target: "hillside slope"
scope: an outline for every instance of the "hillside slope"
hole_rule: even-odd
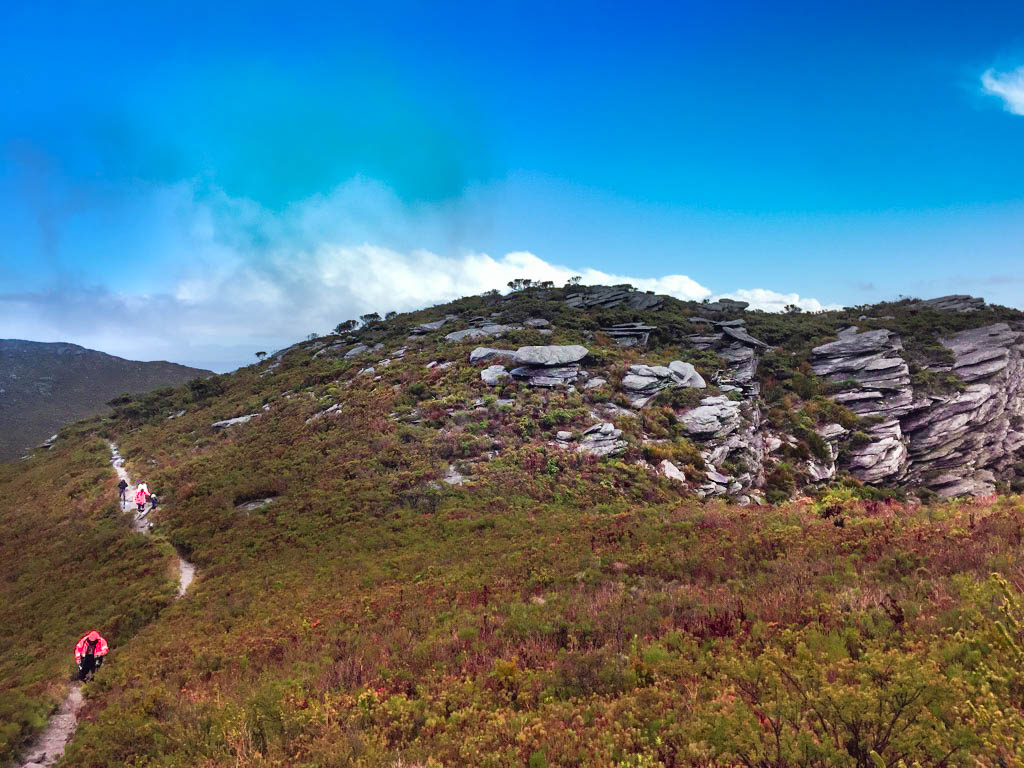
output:
[[[922,766],[1020,764],[1024,759],[1024,678],[1021,665],[1024,504],[1016,495],[940,501],[945,484],[888,476],[864,483],[864,447],[885,420],[844,405],[841,398],[867,381],[815,372],[839,336],[850,325],[886,324],[885,351],[868,347],[848,372],[898,370],[874,379],[871,400],[901,400],[909,387],[919,415],[973,391],[942,338],[1003,322],[1013,332],[1021,313],[976,305],[970,312],[912,302],[816,315],[742,313],[737,305],[689,305],[631,291],[531,290],[471,298],[291,347],[252,367],[120,402],[111,415],[64,430],[54,446],[0,476],[0,521],[12,521],[45,480],[73,470],[74,446],[117,440],[133,476],[161,492],[156,531],[200,568],[188,599],[134,623],[86,694],[89,706],[63,765],[260,766],[668,766],[751,765],[866,766],[918,761]],[[1005,490],[1017,480],[1013,395],[1006,394],[963,422],[995,426],[1003,441],[982,440],[984,459],[951,427],[950,468],[972,461]],[[15,642],[39,633],[32,611],[7,616]],[[1012,366],[1016,341],[1003,335],[1004,356],[987,351],[991,377]],[[0,557],[16,562],[25,532],[0,543]],[[43,508],[37,525],[65,538],[54,511]],[[91,487],[115,482],[97,468]],[[909,358],[905,381],[894,354]],[[835,472],[816,478],[815,462]]]
[[[0,462],[18,458],[30,447],[37,445],[55,433],[62,426],[101,412],[109,400],[121,394],[145,392],[163,387],[178,386],[197,376],[207,376],[212,372],[166,362],[140,362],[127,360],[68,343],[44,343],[0,338]]]

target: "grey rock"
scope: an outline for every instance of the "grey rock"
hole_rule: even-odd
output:
[[[344,358],[349,347],[348,343],[336,343],[318,350],[313,355],[313,359],[328,358]]]
[[[738,313],[743,311],[749,306],[748,302],[722,298],[715,302],[700,305],[701,311],[715,314],[726,313]]]
[[[818,461],[810,460],[806,462],[807,475],[814,482],[819,482],[831,479],[835,475],[836,469],[834,464],[826,465]]]
[[[556,433],[556,439],[565,442],[571,441],[572,437],[572,432],[561,430]]]
[[[609,309],[621,306],[626,306],[640,310],[655,310],[663,304],[666,297],[649,293],[635,291],[631,286],[581,286],[578,291],[567,295],[565,299],[567,305],[574,308],[585,309],[596,308]]]
[[[511,330],[514,330],[512,326],[496,324],[487,324],[479,327],[473,327],[463,330],[450,333],[445,336],[446,341],[453,343],[458,343],[487,338],[493,338],[502,336]]]
[[[466,481],[466,477],[459,473],[454,466],[450,465],[449,466],[445,475],[442,479],[446,484],[453,486],[462,486]]]
[[[254,413],[215,422],[210,426],[214,429],[223,429],[247,423],[261,414],[258,413]]]
[[[370,350],[365,344],[357,344],[357,345],[344,354],[344,359],[351,359],[366,353]]]
[[[560,367],[525,366],[512,369],[511,374],[514,378],[525,381],[529,386],[547,388],[566,386],[577,379],[580,374],[578,366],[572,365]]]
[[[248,513],[249,512],[255,511],[269,505],[275,501],[276,497],[271,496],[268,497],[257,499],[239,504],[235,507],[237,510]]]
[[[596,424],[585,430],[576,448],[577,452],[601,457],[621,454],[627,449],[628,445],[621,437],[622,432],[609,422]]]
[[[413,335],[421,335],[439,330],[447,323],[455,319],[455,315],[449,315],[442,319],[421,324],[413,328],[410,333]]]
[[[475,363],[483,360],[492,359],[512,359],[515,353],[511,350],[507,350],[484,347],[477,347],[469,354],[469,363]]]
[[[600,328],[603,334],[612,338],[619,346],[630,347],[647,345],[651,333],[658,328],[641,323],[624,323]]]
[[[658,468],[661,474],[670,479],[682,483],[686,482],[685,474],[675,464],[665,458],[659,463]]]
[[[716,484],[727,485],[732,481],[732,477],[723,474],[713,469],[710,469],[705,472],[707,478]]]
[[[816,431],[820,436],[826,440],[833,441],[849,433],[849,431],[841,425],[837,423],[830,423],[817,428]]]
[[[516,364],[524,366],[560,366],[578,362],[588,355],[588,349],[580,345],[551,345],[547,346],[531,346],[521,347],[514,353],[514,360]]]
[[[642,408],[659,392],[670,387],[704,388],[707,384],[691,364],[676,360],[666,366],[639,364],[631,365],[622,381],[622,387],[629,396],[634,407]]]
[[[698,436],[711,436],[722,437],[738,429],[740,425],[740,404],[727,398],[720,397],[708,397],[701,400],[701,405],[678,416],[680,425],[691,435]]]
[[[496,386],[504,380],[509,378],[509,374],[503,365],[493,365],[486,368],[480,372],[481,381],[490,386]]]
[[[670,363],[668,367],[674,379],[682,386],[692,388],[706,388],[706,382],[691,363],[675,360]]]
[[[549,320],[542,318],[531,318],[524,321],[523,325],[530,328],[545,328],[550,326],[551,324]]]
[[[765,349],[769,348],[769,345],[750,336],[743,328],[720,323],[719,326],[725,336],[729,337],[745,345]]]
[[[600,377],[596,377],[588,380],[583,386],[584,390],[589,390],[601,387],[607,384],[606,379]]]
[[[977,311],[985,308],[985,302],[983,298],[978,298],[967,295],[950,295],[921,301],[920,306],[938,311],[959,312],[970,312]]]
[[[337,403],[321,411],[306,419],[306,423],[309,424],[330,415],[338,413],[343,409],[341,403]]]

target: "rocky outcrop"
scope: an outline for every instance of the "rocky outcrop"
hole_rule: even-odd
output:
[[[760,350],[767,349],[769,345],[751,336],[744,328],[745,322],[742,318],[729,321],[719,321],[702,318],[690,318],[716,327],[715,332],[704,332],[685,337],[687,341],[699,349],[712,350],[727,363],[728,369],[718,380],[718,384],[733,388],[741,389],[751,396],[756,396],[759,391],[755,378],[757,367],[757,354]],[[712,305],[702,305],[703,310]]]
[[[723,298],[715,302],[700,305],[700,310],[703,312],[717,314],[738,313],[743,311],[749,306],[748,302]]]
[[[704,398],[699,406],[679,416],[679,422],[683,429],[692,437],[724,437],[737,429],[740,425],[740,403],[722,396]]]
[[[903,429],[909,435],[912,481],[931,488],[944,496],[989,494],[995,491],[994,482],[1016,461],[1016,455],[1024,446],[1024,350],[1021,345],[1024,335],[1002,322],[981,328],[964,331],[941,341],[956,356],[951,370],[965,382],[964,390],[955,394],[922,398],[919,409],[903,420]]]
[[[640,323],[625,323],[599,328],[601,333],[612,338],[620,347],[647,346],[652,331],[657,331],[657,327]]]
[[[906,474],[908,459],[908,445],[899,420],[915,408],[909,370],[901,354],[902,342],[896,334],[884,329],[861,332],[854,326],[840,332],[838,340],[813,349],[812,367],[815,374],[842,385],[843,389],[832,398],[871,422],[864,432],[869,439],[848,445],[846,459],[852,473],[864,482],[873,483],[898,481]]]
[[[954,356],[953,366],[936,366],[934,370],[953,372],[964,384],[963,391],[943,395],[915,394],[899,337],[887,330],[860,332],[854,327],[841,332],[837,341],[814,348],[813,371],[845,386],[832,397],[869,421],[859,438],[843,442],[840,462],[864,482],[928,487],[944,496],[993,493],[996,481],[1016,461],[1015,454],[1024,447],[1024,334],[1002,323],[963,331],[940,341]],[[842,435],[835,431],[823,435],[834,449]],[[945,297],[945,306],[958,307],[958,303],[946,300],[965,297]]]
[[[950,295],[922,301],[918,302],[922,307],[939,311],[958,312],[974,312],[985,308],[985,299],[974,297],[967,295]]]
[[[665,366],[653,366],[642,364],[631,365],[622,381],[622,386],[634,407],[640,408],[648,404],[655,395],[666,388],[673,387],[706,388],[706,382],[691,364],[676,360]]]
[[[568,306],[581,309],[590,309],[594,308],[607,309],[624,306],[639,310],[656,310],[663,304],[666,297],[651,293],[639,292],[627,285],[621,286],[591,286],[567,295],[565,301]]]
[[[523,366],[513,369],[510,373],[513,377],[526,383],[532,387],[549,388],[566,386],[574,382],[583,375],[578,365],[547,367],[537,366]]]
[[[600,457],[616,455],[625,452],[628,446],[627,442],[621,439],[622,432],[610,422],[606,422],[593,425],[584,431],[580,440],[576,447],[577,452]]]
[[[533,387],[549,388],[566,386],[582,378],[586,378],[587,374],[580,369],[579,362],[585,358],[588,353],[587,348],[580,345],[550,346],[531,346],[521,347],[513,354],[512,360],[520,365],[511,371],[511,376]]]
[[[423,335],[440,330],[446,324],[456,319],[456,315],[449,315],[441,319],[421,324],[410,330],[410,335],[415,336]]]
[[[469,354],[469,362],[474,363],[490,359],[512,359],[515,354],[513,350],[507,350],[484,347],[477,347]]]
[[[520,365],[537,366],[556,366],[576,363],[585,358],[588,353],[587,348],[580,345],[567,345],[563,346],[551,345],[549,346],[530,346],[520,347],[513,355],[514,362]]]
[[[494,338],[502,336],[516,327],[493,323],[488,323],[483,325],[449,333],[445,337],[446,341],[453,343],[459,343],[488,338]]]

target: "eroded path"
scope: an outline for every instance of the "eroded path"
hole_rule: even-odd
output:
[[[21,768],[38,768],[52,765],[62,757],[67,742],[74,731],[77,723],[77,715],[82,703],[81,683],[74,681],[67,696],[56,713],[52,716],[47,727],[39,736],[28,752],[25,761],[19,764]]]
[[[67,743],[73,735],[77,725],[77,716],[82,704],[81,682],[72,683],[65,699],[44,730],[28,750],[24,761],[18,764],[20,768],[42,768],[53,765],[62,757]],[[152,508],[149,504],[139,514],[133,501],[136,488],[124,467],[124,462],[115,443],[110,442],[111,463],[119,478],[128,483],[125,502],[120,502],[122,511],[131,512],[133,529],[147,535],[152,527],[147,518]],[[195,575],[195,566],[178,554],[179,563],[177,599],[184,596]]]

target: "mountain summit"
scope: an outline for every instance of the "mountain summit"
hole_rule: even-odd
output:
[[[339,323],[333,334],[304,340],[237,371],[114,401],[111,412],[63,428],[50,447],[0,470],[0,617],[11,651],[1,657],[0,760],[24,753],[66,691],[69,652],[84,630],[100,630],[112,649],[95,681],[85,684],[84,722],[67,745],[65,765],[409,766],[657,768],[739,765],[1014,765],[1024,763],[1022,556],[1024,405],[1024,313],[963,296],[894,302],[821,313],[752,311],[740,301],[686,302],[621,286],[558,288],[521,282],[517,291],[473,296],[418,312]],[[160,503],[133,515],[117,505],[117,471],[150,488]],[[187,592],[182,562],[196,565]]]

